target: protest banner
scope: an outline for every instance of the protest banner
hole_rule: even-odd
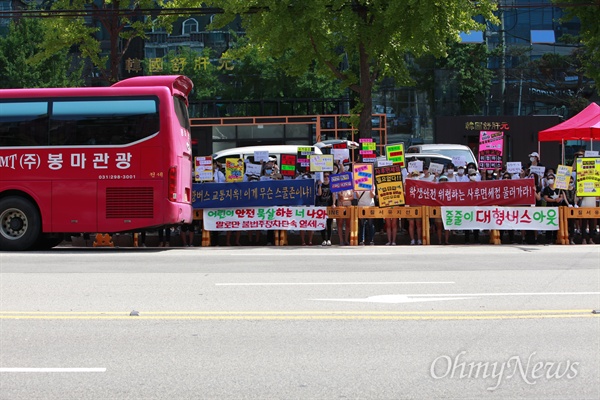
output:
[[[480,131],[479,148],[478,156],[479,160],[479,170],[483,171],[488,170],[493,170],[498,168],[502,169],[502,161],[504,142],[504,132],[500,131]]]
[[[212,181],[214,178],[212,160],[212,156],[199,156],[195,158],[195,166],[194,177],[195,181]]]
[[[572,167],[564,165],[559,165],[556,172],[555,177],[555,188],[558,189],[567,190],[572,176]]]
[[[391,161],[395,164],[399,164],[401,167],[405,167],[405,161],[404,144],[396,144],[394,145],[390,145],[386,146],[386,156],[387,160]]]
[[[401,172],[401,168],[399,164],[388,166],[375,168],[375,174],[376,190],[379,202],[379,207],[389,207],[403,205],[405,204],[403,185]]]
[[[284,176],[289,176],[294,177],[296,173],[296,157],[295,155],[285,154],[281,154],[281,160],[280,173]]]
[[[319,231],[326,228],[327,214],[327,208],[314,206],[306,207],[274,206],[276,207],[256,207],[203,209],[203,226],[205,230],[212,231],[285,230],[300,230]]]
[[[300,205],[315,205],[315,193],[314,179],[303,179],[299,180],[276,180],[249,182],[225,183],[192,183],[192,204],[194,209],[209,208],[225,208],[251,206]]]
[[[322,172],[333,171],[334,160],[333,155],[320,155],[314,154],[309,158],[310,164],[310,171],[317,172]]]
[[[411,206],[500,206],[535,205],[535,188],[533,179],[500,180],[469,182],[437,182],[430,182],[414,179],[407,179],[405,183],[405,202]]]
[[[441,207],[444,229],[451,230],[468,230],[472,229],[481,230],[539,230],[546,231],[559,229],[559,212],[557,207],[446,207]]]
[[[353,186],[352,173],[350,172],[342,172],[344,173],[330,175],[329,180],[330,178],[330,192],[337,192],[345,190],[352,190]]]
[[[314,147],[299,147],[297,154],[297,170],[301,172],[305,172],[310,170],[310,156],[315,154]]]
[[[254,151],[254,162],[259,163],[262,161],[267,162],[269,161],[269,154],[268,150],[264,150],[266,151]]]
[[[353,175],[354,191],[366,191],[370,190],[373,186],[373,164],[361,163],[355,163],[352,167],[353,171]]]
[[[225,177],[227,182],[242,182],[243,178],[244,170],[244,160],[240,158],[226,158],[225,173]]]
[[[507,162],[506,165],[506,171],[511,174],[519,174],[522,170],[522,164],[519,160],[519,162]]]
[[[592,196],[600,196],[600,158],[583,158],[577,158],[576,169],[576,185],[577,183],[576,192],[577,196],[581,197]]]

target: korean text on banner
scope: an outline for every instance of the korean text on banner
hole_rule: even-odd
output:
[[[451,230],[487,229],[492,230],[541,230],[546,231],[559,229],[559,213],[557,207],[441,207],[444,229]]]
[[[411,179],[407,179],[405,183],[405,196],[406,204],[413,206],[500,206],[535,205],[535,188],[533,179],[499,180],[458,183],[459,182],[437,183]]]
[[[313,179],[302,179],[300,180],[280,180],[231,183],[193,183],[192,194],[192,204],[194,209],[211,208],[221,208],[286,205],[315,205],[315,188]]]
[[[255,207],[203,209],[203,226],[207,231],[236,230],[306,230],[319,231],[326,228],[327,212],[327,207],[290,207],[282,206],[278,207]]]
[[[405,204],[403,185],[402,181],[401,168],[399,164],[388,166],[375,168],[375,176],[376,188],[379,201],[379,207],[389,207],[403,205]]]
[[[595,197],[600,196],[600,158],[577,158],[576,171],[576,186],[577,196],[582,197],[589,196],[593,196]]]
[[[373,164],[368,164],[353,164],[353,173],[354,191],[366,191],[370,190],[373,186]]]

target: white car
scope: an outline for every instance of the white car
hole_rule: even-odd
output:
[[[446,156],[452,158],[461,156],[465,158],[467,164],[473,162],[478,167],[478,163],[471,149],[465,145],[451,144],[417,144],[409,147],[406,152],[407,159],[412,154],[429,154],[431,153]]]

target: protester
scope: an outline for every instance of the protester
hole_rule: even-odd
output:
[[[559,191],[561,190],[555,188],[555,177],[552,173],[547,176],[547,182],[548,186],[543,189],[542,194],[543,197],[546,202],[546,207],[557,207],[563,204],[564,200],[564,195]],[[555,244],[557,239],[557,230],[547,230],[546,233],[546,244]],[[557,217],[558,215],[558,209],[557,211]]]
[[[180,237],[182,242],[182,246],[185,247],[193,247],[194,229],[195,231],[194,226],[193,224],[182,224],[180,227]]]
[[[433,218],[434,225],[435,227],[438,240],[438,244],[442,245],[442,233],[444,233],[444,240],[443,245],[449,245],[450,231],[448,230],[444,230],[443,226],[443,222],[441,216],[437,218]],[[448,177],[445,175],[441,175],[436,182],[443,183],[448,182]]]
[[[459,166],[457,169],[456,183],[457,182],[469,182],[469,178],[468,175],[465,174],[465,167],[463,166]]]
[[[337,218],[336,222],[340,246],[349,245],[350,233],[350,218]],[[352,200],[355,199],[355,195],[354,190],[350,189],[348,190],[343,190],[337,193],[334,199],[334,207],[348,207],[352,205]]]
[[[317,181],[317,192],[316,205],[318,206],[329,207],[333,206],[333,194],[330,189],[329,172],[323,172],[323,181]],[[333,221],[331,218],[327,218],[326,224],[326,228],[321,231],[322,241],[323,239],[322,246],[331,246],[331,242],[332,226]]]
[[[368,244],[370,245],[374,245],[374,241],[375,229],[374,220],[370,218],[363,218],[359,220],[359,244],[362,245]],[[375,199],[376,193],[374,184],[369,191],[362,191],[358,196],[358,200],[357,205],[360,207],[375,207]]]
[[[165,228],[159,228],[158,233],[159,243],[159,247],[169,247],[170,245],[170,240],[171,228],[167,227],[163,227]]]
[[[544,165],[540,163],[540,156],[538,152],[532,152],[532,153],[528,155],[529,159],[529,164],[527,165],[527,169],[528,168],[532,166],[542,166]]]
[[[416,245],[414,244],[422,245],[422,220],[419,218],[408,218],[408,229],[410,240],[410,245]],[[409,179],[419,179],[418,175],[414,174],[410,174],[412,175],[406,178]],[[415,239],[415,229],[417,236]],[[392,244],[395,245],[395,240]],[[393,237],[395,238],[395,234]]]
[[[448,182],[456,182],[455,165],[452,163],[447,164],[446,175]]]

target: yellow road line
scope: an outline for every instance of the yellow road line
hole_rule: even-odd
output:
[[[146,315],[200,315],[223,314],[246,314],[250,315],[273,314],[288,314],[292,315],[315,314],[389,314],[400,315],[423,314],[519,314],[542,313],[560,314],[561,313],[589,313],[591,309],[582,309],[538,310],[535,309],[531,310],[491,310],[479,311],[457,310],[423,311],[396,311],[356,310],[352,311],[324,310],[287,311],[283,310],[279,311],[274,310],[264,311],[160,311],[139,311]],[[0,311],[0,315],[22,314],[31,315],[41,314],[48,315],[124,315],[129,312],[117,311]]]
[[[138,320],[279,320],[492,320],[515,319],[545,319],[568,318],[593,318],[600,317],[600,314],[594,314],[589,310],[509,310],[487,311],[171,311],[164,311],[142,312],[137,316],[131,316],[127,313],[121,312],[46,312],[0,311],[0,319],[7,320]]]

